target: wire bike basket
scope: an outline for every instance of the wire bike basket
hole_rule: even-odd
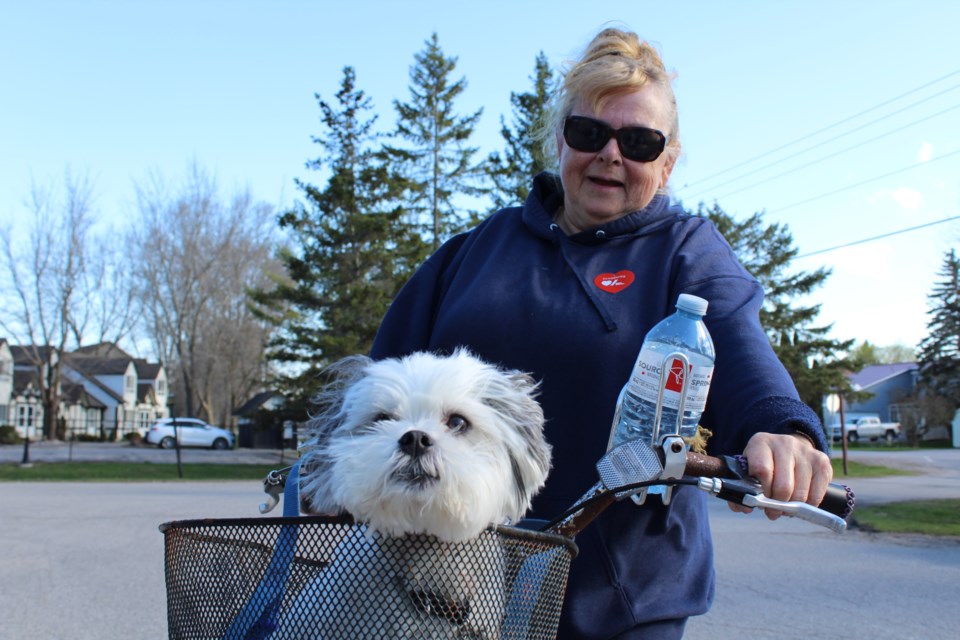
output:
[[[178,640],[220,638],[283,640],[289,638],[470,638],[555,639],[570,563],[578,547],[566,536],[511,527],[488,528],[475,540],[449,544],[428,536],[372,539],[348,517],[307,516],[175,521],[160,525],[165,538],[165,567],[169,638]]]

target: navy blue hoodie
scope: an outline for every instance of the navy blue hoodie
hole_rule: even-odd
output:
[[[627,378],[647,331],[672,311],[680,293],[696,294],[710,302],[705,321],[716,346],[716,365],[702,424],[714,432],[709,444],[710,453],[740,453],[754,432],[805,433],[826,449],[818,419],[799,399],[795,387],[775,355],[758,321],[763,290],[743,268],[724,239],[708,220],[688,215],[660,194],[645,208],[590,230],[567,237],[553,221],[563,195],[556,175],[539,174],[524,206],[500,210],[467,233],[452,238],[421,266],[392,304],[380,328],[371,353],[374,358],[394,357],[420,350],[447,352],[464,345],[488,361],[530,373],[541,382],[540,400],[547,420],[546,435],[553,447],[553,468],[545,488],[536,499],[531,517],[552,518],[573,504],[597,479],[594,463],[605,453],[617,396]],[[702,614],[709,608],[714,592],[712,549],[704,495],[694,489],[681,486],[667,508],[654,499],[639,507],[628,501],[614,504],[576,538],[581,551],[572,567],[558,638],[608,638],[644,622]]]

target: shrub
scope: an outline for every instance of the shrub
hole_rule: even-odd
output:
[[[126,434],[125,433],[124,438],[130,445],[137,446],[141,444],[143,440],[143,436],[137,432],[130,432]]]
[[[18,444],[22,443],[22,439],[16,431],[15,427],[8,425],[0,426],[0,444]]]

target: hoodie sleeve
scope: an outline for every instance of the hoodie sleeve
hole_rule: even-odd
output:
[[[740,264],[731,248],[712,224],[705,222],[685,240],[679,251],[678,289],[708,299],[709,305],[705,321],[713,339],[716,353],[715,368],[706,410],[702,418],[703,425],[714,432],[709,444],[712,452],[725,454],[740,453],[751,436],[758,432],[786,433],[801,432],[809,436],[822,451],[827,447],[818,416],[803,403],[789,374],[777,357],[758,318],[763,302],[763,288]]]
[[[423,263],[402,288],[389,307],[375,337],[370,356],[375,359],[399,357],[418,351],[428,351],[436,315],[445,289],[444,283],[451,270],[451,263],[457,258],[459,250],[470,234],[460,234],[450,239]]]

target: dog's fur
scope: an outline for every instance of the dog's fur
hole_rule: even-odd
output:
[[[497,638],[504,607],[504,572],[502,550],[489,527],[522,519],[535,493],[543,486],[550,468],[550,448],[543,437],[543,413],[535,398],[537,386],[528,375],[487,364],[461,349],[448,356],[418,353],[399,359],[375,361],[359,356],[342,361],[327,372],[334,380],[319,396],[321,411],[310,423],[312,437],[303,448],[301,494],[306,510],[319,513],[348,513],[364,525],[339,544],[322,576],[307,584],[288,611],[287,623],[282,625],[293,637],[362,638],[361,630],[340,631],[323,620],[343,614],[372,623],[370,638]],[[390,608],[402,614],[385,628],[381,615]],[[312,607],[317,614],[305,617],[299,612]]]
[[[304,446],[302,496],[311,511],[319,513],[350,513],[373,530],[391,536],[418,533],[433,535],[445,542],[472,539],[488,526],[522,518],[534,494],[542,487],[549,470],[550,450],[543,436],[543,413],[535,398],[536,386],[530,377],[515,371],[505,372],[461,350],[446,358],[420,352],[403,358],[375,361],[360,356],[343,361],[331,371],[338,377],[319,398],[324,411],[309,423],[314,437]],[[405,437],[425,444],[413,454],[401,444]]]

